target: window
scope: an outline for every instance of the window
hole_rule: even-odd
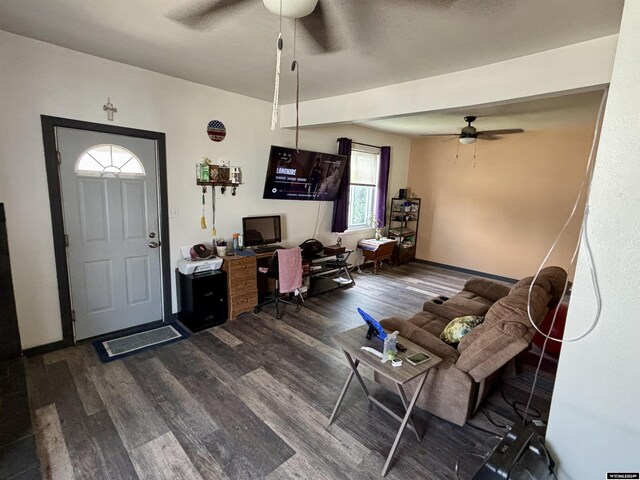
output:
[[[130,151],[121,146],[110,144],[105,144],[92,147],[80,156],[75,166],[75,174],[81,176],[97,176],[136,177],[145,176],[145,171],[143,166],[139,159]]]
[[[375,213],[376,197],[378,178],[379,156],[379,151],[368,151],[352,148],[350,163],[350,187],[349,200],[348,229],[371,228],[370,219],[372,214]]]

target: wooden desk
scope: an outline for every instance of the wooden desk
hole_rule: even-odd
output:
[[[358,242],[358,246],[363,252],[364,257],[366,262],[368,260],[373,261],[373,268],[374,274],[376,274],[378,265],[381,265],[384,260],[388,260],[390,263],[396,243],[395,241],[390,239],[384,242],[371,239],[369,240],[361,240]]]
[[[258,275],[258,267],[267,267],[274,252],[265,252],[247,256],[236,255],[230,256],[225,256],[222,268],[227,274],[228,314],[229,319],[232,320],[242,313],[251,312],[260,301],[264,295],[273,292],[273,280],[264,275]],[[337,254],[328,255],[322,254],[307,260],[302,261],[318,266],[320,270],[315,270],[309,274],[311,282],[307,291],[308,296],[337,288],[353,286],[355,282],[348,271],[346,260],[353,250],[347,250],[339,255],[344,255],[343,261],[330,260]],[[340,276],[341,274],[346,276],[349,282],[344,284],[333,282],[330,276]]]
[[[225,256],[222,268],[227,274],[228,316],[232,320],[242,313],[253,311],[254,307],[258,304],[257,271],[257,256],[245,256],[235,255],[233,256]]]
[[[352,371],[347,379],[329,420],[331,426],[348,388],[355,375],[368,401],[379,407],[386,413],[402,423],[401,424],[382,471],[382,476],[386,475],[404,429],[408,426],[414,431],[418,440],[422,439],[424,432],[420,433],[411,418],[411,413],[431,368],[439,364],[442,360],[434,354],[404,338],[398,336],[398,342],[405,346],[407,351],[403,353],[398,352],[398,357],[404,361],[401,367],[392,367],[390,362],[381,363],[380,358],[369,352],[361,350],[361,346],[369,346],[381,350],[380,340],[376,337],[369,341],[365,338],[369,327],[364,325],[339,334],[332,337],[342,350]],[[370,395],[368,390],[358,371],[358,367],[361,362],[375,371],[393,381],[396,385],[398,393],[406,412],[403,418],[399,416],[385,405]],[[431,358],[427,361],[418,365],[413,365],[406,361],[406,357],[420,352],[427,353]],[[412,399],[408,402],[403,386],[408,382],[419,377],[419,382]]]
[[[242,313],[251,312],[259,302],[259,294],[262,295],[266,292],[270,291],[268,280],[265,275],[258,276],[257,271],[259,267],[267,267],[269,259],[273,256],[273,252],[265,252],[247,256],[236,255],[230,256],[225,256],[222,268],[227,274],[228,310],[228,316],[231,321]]]

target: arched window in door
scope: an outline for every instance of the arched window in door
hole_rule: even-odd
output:
[[[81,155],[75,165],[74,172],[79,176],[97,176],[102,177],[106,176],[121,177],[145,177],[145,172],[144,167],[138,157],[126,148],[113,144],[102,144],[91,147]]]

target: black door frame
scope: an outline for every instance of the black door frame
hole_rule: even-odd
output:
[[[157,148],[157,169],[159,196],[159,212],[161,251],[161,271],[163,295],[163,321],[169,321],[172,317],[172,310],[168,202],[166,166],[166,146],[164,133],[49,116],[41,115],[46,170],[49,194],[54,248],[58,284],[63,340],[28,350],[24,354],[37,354],[70,346],[75,344],[73,329],[72,307],[64,227],[60,177],[55,128],[60,127],[155,140]]]

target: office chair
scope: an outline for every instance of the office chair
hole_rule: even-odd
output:
[[[274,303],[276,308],[276,318],[280,320],[280,303],[288,304],[296,307],[296,312],[300,310],[301,304],[304,300],[299,289],[302,285],[302,262],[301,251],[299,247],[288,249],[281,249],[274,252],[270,260],[268,267],[262,267],[258,269],[259,273],[263,274],[275,280],[275,287],[271,297],[255,307],[254,313],[260,312],[264,306],[269,304]],[[279,297],[284,293],[294,293],[297,299],[295,303],[289,300],[285,300]]]

